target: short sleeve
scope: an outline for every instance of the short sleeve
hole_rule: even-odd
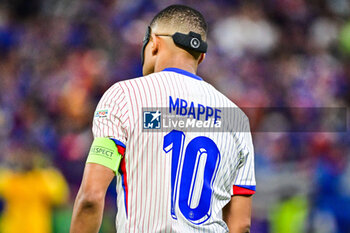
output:
[[[247,121],[244,132],[240,132],[240,142],[237,149],[238,152],[236,161],[235,172],[233,187],[232,191],[232,195],[251,195],[255,193],[256,187],[255,175],[254,166],[254,150],[251,133],[250,132],[248,118]]]
[[[117,83],[107,90],[101,99],[97,106],[93,119],[93,127],[92,129],[94,138],[101,137],[108,137],[114,140],[116,144],[125,147],[127,141],[128,133],[128,109],[126,97],[124,92],[122,88],[119,83]]]

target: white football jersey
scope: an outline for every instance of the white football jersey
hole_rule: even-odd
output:
[[[255,190],[254,159],[254,151],[247,117],[243,114],[235,114],[229,115],[229,119],[222,119],[228,115],[222,115],[222,108],[233,108],[238,109],[236,105],[212,86],[193,74],[177,68],[168,68],[163,71],[139,78],[124,81],[116,83],[104,94],[97,107],[93,121],[93,137],[108,137],[114,139],[123,157],[117,176],[117,206],[116,227],[118,232],[152,233],[157,232],[228,232],[228,228],[221,216],[221,210],[231,199],[233,194],[253,194]],[[190,129],[193,125],[200,128],[204,125],[195,122],[203,118],[207,121],[215,119],[214,123],[223,120],[227,122],[225,130],[217,131],[210,129],[201,131]],[[164,115],[170,113],[189,119],[189,122],[175,126],[176,130],[169,129],[169,120],[176,121],[170,118],[163,122]]]

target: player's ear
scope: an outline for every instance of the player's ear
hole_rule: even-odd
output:
[[[151,36],[152,38],[152,42],[151,51],[153,56],[157,54],[158,52],[159,46],[159,42],[160,42],[158,37],[156,36],[154,35],[156,34],[152,34]]]
[[[201,64],[205,58],[206,54],[205,53],[201,53],[198,63],[199,64]]]

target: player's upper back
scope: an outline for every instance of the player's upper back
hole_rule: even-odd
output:
[[[145,107],[165,107],[169,106],[170,102],[169,96],[171,96],[173,101],[177,102],[176,98],[180,98],[180,107],[189,108],[191,103],[186,100],[198,100],[197,101],[196,109],[200,103],[207,105],[205,106],[234,107],[238,107],[226,97],[205,81],[200,77],[187,71],[176,68],[165,68],[163,71],[139,78],[124,81],[119,83],[126,93],[137,106],[132,105],[133,109],[140,106]]]
[[[237,125],[247,126],[247,120],[245,115],[239,114],[227,115],[224,109],[237,108],[232,102],[200,77],[186,71],[175,68],[168,68],[163,71],[146,76],[117,83],[103,96],[102,103],[112,103],[117,106],[109,112],[113,122],[104,123],[110,131],[100,135],[96,123],[95,136],[111,136],[126,145],[125,155],[126,159],[124,182],[118,190],[125,193],[124,201],[118,201],[118,207],[125,205],[127,211],[118,213],[119,223],[123,222],[127,225],[121,225],[117,228],[130,232],[133,228],[137,232],[162,232],[166,229],[172,229],[178,232],[188,232],[194,229],[211,232],[220,232],[227,231],[227,227],[220,217],[220,211],[228,202],[233,194],[233,185],[250,186],[255,187],[255,179],[253,171],[253,158],[241,160],[249,153],[242,153],[243,150],[253,154],[251,139],[245,137],[241,132],[237,132]],[[108,108],[108,104],[102,104],[98,108]],[[218,121],[224,124],[215,130]],[[240,161],[244,161],[248,168],[244,168]],[[133,225],[133,221],[140,224]],[[206,126],[203,122],[209,122]],[[241,167],[242,172],[237,171]]]

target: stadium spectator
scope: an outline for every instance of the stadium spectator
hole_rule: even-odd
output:
[[[14,233],[26,232],[45,233],[51,232],[52,224],[51,220],[52,216],[52,210],[53,206],[62,204],[68,199],[68,189],[66,181],[60,172],[56,169],[44,165],[44,159],[37,149],[27,146],[16,145],[16,147],[7,151],[7,168],[0,171],[0,197],[4,200],[5,204],[0,226],[1,232]]]

